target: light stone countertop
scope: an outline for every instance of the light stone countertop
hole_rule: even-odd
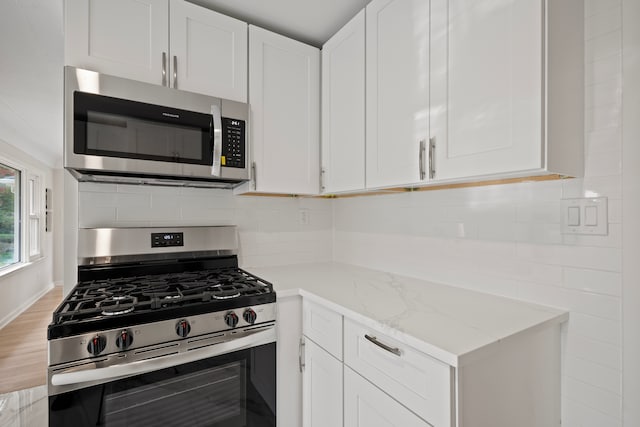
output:
[[[556,325],[568,320],[570,314],[566,311],[412,278],[340,263],[320,263],[244,269],[272,283],[279,299],[299,295],[322,304],[329,308],[416,348],[452,366],[461,366],[483,351],[491,351],[492,346],[504,340]]]
[[[48,426],[48,408],[47,387],[44,385],[36,387],[0,395],[0,426],[5,427],[44,427]]]

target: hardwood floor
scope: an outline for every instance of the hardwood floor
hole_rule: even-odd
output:
[[[62,300],[62,287],[56,286],[20,315],[6,326],[0,330],[0,394],[33,387],[46,384],[47,354],[47,326],[51,321],[52,313]]]

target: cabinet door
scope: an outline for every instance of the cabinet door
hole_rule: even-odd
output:
[[[348,367],[344,367],[344,425],[350,427],[430,427],[428,423],[420,418]]]
[[[432,67],[433,71],[431,135],[436,142],[435,179],[447,179],[537,169],[543,166],[543,75],[542,24],[543,2],[534,0],[503,0],[497,8],[492,0],[433,0],[432,5]]]
[[[368,188],[409,184],[425,180],[427,175],[421,172],[420,164],[426,161],[423,148],[427,143],[429,132],[429,85],[430,75],[429,54],[430,0],[373,0],[366,8],[366,52],[367,56],[366,107],[367,124],[366,129],[366,184]]]
[[[254,177],[255,190],[261,192],[304,194],[317,194],[319,190],[319,140],[320,54],[317,48],[299,42],[254,26],[249,26],[249,101],[251,105],[251,132],[255,166]]]
[[[168,66],[169,45],[169,11],[168,0],[65,0],[65,64],[113,75],[156,84],[163,84],[163,67]]]
[[[339,427],[343,425],[342,411],[343,399],[342,363],[305,336],[304,341],[304,358],[305,362],[303,378],[303,427]]]
[[[365,14],[364,9],[324,45],[322,51],[322,187],[322,192],[327,193],[364,189],[365,185]]]
[[[171,70],[171,85],[180,89],[243,102],[247,102],[247,23],[182,0],[171,0],[170,18],[171,38],[171,67],[177,67]]]

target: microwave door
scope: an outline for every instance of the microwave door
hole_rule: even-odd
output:
[[[222,174],[221,173],[222,139],[222,123],[220,106],[214,104],[212,107],[212,120],[213,142],[213,151],[212,168],[211,175],[218,177]]]

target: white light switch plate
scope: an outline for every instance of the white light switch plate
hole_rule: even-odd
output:
[[[582,198],[562,199],[561,203],[562,209],[562,234],[568,234],[593,235],[608,235],[608,206],[606,197],[598,197],[596,198]]]

